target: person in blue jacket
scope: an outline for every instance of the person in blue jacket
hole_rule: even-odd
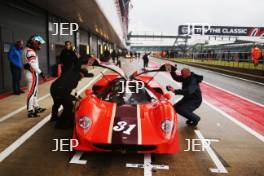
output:
[[[22,52],[23,46],[23,41],[21,40],[19,41],[18,41],[11,47],[9,52],[8,53],[8,58],[10,62],[10,65],[12,77],[13,88],[13,92],[15,95],[19,95],[20,94],[25,92],[21,90],[20,83],[22,75],[23,64],[22,60],[22,56],[23,50]]]

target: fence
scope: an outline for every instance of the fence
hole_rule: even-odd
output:
[[[177,55],[176,60],[189,62],[193,62],[201,64],[209,64],[223,66],[240,68],[247,69],[253,69],[260,70],[264,71],[264,59],[262,55],[262,57],[259,61],[259,65],[255,65],[252,63],[251,54],[250,52],[219,52],[215,53],[195,53],[183,55]]]

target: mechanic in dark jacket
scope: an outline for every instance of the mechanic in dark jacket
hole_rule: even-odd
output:
[[[84,77],[93,77],[93,73],[88,73],[88,70],[84,67],[86,67],[88,63],[88,59],[92,56],[88,55],[80,59],[79,62],[62,75],[57,80],[52,83],[50,90],[51,95],[54,103],[52,109],[52,116],[50,121],[56,121],[56,123],[55,127],[58,128],[67,128],[72,126],[73,124],[73,119],[74,115],[73,110],[74,105],[73,102],[77,99],[75,96],[71,95],[72,90],[76,88],[78,84],[79,81]],[[58,110],[61,105],[63,106],[63,111],[60,117],[58,117]]]
[[[60,63],[62,66],[62,74],[65,73],[76,64],[78,63],[78,58],[75,52],[73,51],[71,42],[70,41],[66,41],[65,44],[64,48],[61,53],[60,58]]]
[[[175,89],[170,86],[166,86],[168,91],[172,91],[177,95],[183,95],[183,98],[178,102],[174,105],[175,111],[179,114],[188,119],[186,123],[191,126],[196,126],[200,120],[200,117],[194,113],[194,109],[195,110],[201,105],[202,101],[202,96],[199,84],[203,79],[203,76],[199,75],[196,74],[192,72],[187,68],[183,68],[181,71],[181,76],[177,75],[174,70],[171,73],[171,75],[174,80],[178,82],[182,82],[182,89]]]

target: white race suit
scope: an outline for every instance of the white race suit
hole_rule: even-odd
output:
[[[33,49],[29,48],[25,48],[24,53],[24,64],[29,64],[29,69],[25,69],[25,75],[27,82],[28,87],[27,100],[27,110],[29,111],[34,110],[34,109],[39,107],[37,98],[38,90],[38,76],[41,72],[40,68],[39,67],[38,57],[36,53]]]

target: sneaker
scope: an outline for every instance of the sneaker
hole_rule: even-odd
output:
[[[187,120],[186,123],[188,125],[192,125],[193,122],[191,120]]]
[[[197,126],[200,120],[199,116],[194,122],[193,120],[191,126],[195,127],[196,126]]]
[[[35,111],[31,110],[29,111],[28,112],[28,118],[33,118],[40,117]]]
[[[57,121],[59,117],[57,116],[53,116],[50,118],[50,122]]]
[[[37,113],[41,113],[45,111],[47,109],[45,108],[38,107],[36,108],[35,109],[36,114]]]

